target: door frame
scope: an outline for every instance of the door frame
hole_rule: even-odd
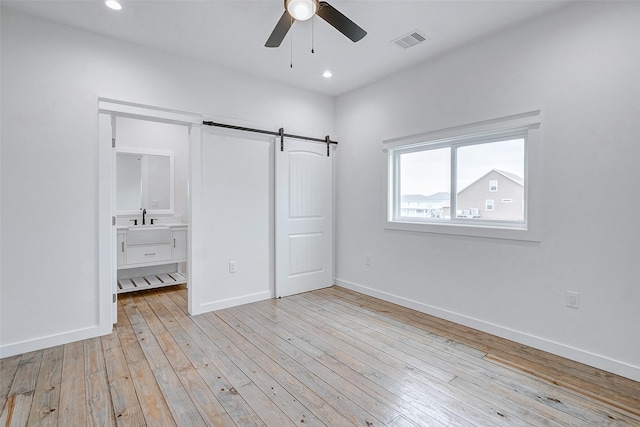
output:
[[[115,234],[115,190],[114,186],[115,166],[112,160],[113,149],[111,142],[114,130],[112,120],[118,117],[189,126],[189,202],[188,260],[187,264],[189,281],[189,309],[191,313],[192,294],[201,281],[200,265],[195,261],[199,253],[200,241],[192,229],[199,226],[201,220],[201,214],[198,208],[199,197],[194,197],[200,190],[200,183],[194,177],[200,173],[198,160],[192,157],[201,145],[201,127],[203,118],[201,114],[133,103],[105,98],[98,98],[98,262],[99,310],[99,327],[101,336],[112,332],[114,320],[114,305],[117,300],[117,293],[114,293],[114,282],[117,276],[117,266]]]

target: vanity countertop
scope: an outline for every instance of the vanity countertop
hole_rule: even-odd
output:
[[[139,228],[137,229],[144,227],[167,227],[171,228],[184,227],[188,227],[188,223],[154,223],[153,225],[149,224],[143,226],[141,225],[117,225],[117,227],[116,227],[118,231],[123,231],[127,230],[132,227]]]

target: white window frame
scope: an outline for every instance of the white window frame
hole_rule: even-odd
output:
[[[542,141],[541,132],[542,114],[540,109],[529,112],[443,129],[383,141],[383,151],[386,156],[387,188],[387,208],[385,213],[384,228],[390,230],[447,234],[491,238],[531,241],[540,241],[541,184],[542,156]],[[427,220],[411,218],[399,218],[399,170],[398,165],[400,153],[423,150],[426,145],[430,148],[472,145],[519,138],[525,138],[525,193],[523,202],[525,206],[524,222],[479,221],[466,219],[456,220],[455,196],[452,199],[451,218],[447,220]],[[456,177],[455,168],[455,150],[452,150],[452,177]],[[455,179],[453,179],[450,194],[457,194]]]
[[[489,183],[489,191],[492,192],[497,192],[498,190],[498,180],[490,180]],[[495,184],[495,185],[493,184],[494,182]]]
[[[488,211],[494,211],[495,204],[493,199],[488,199],[486,200],[485,201],[485,210]]]

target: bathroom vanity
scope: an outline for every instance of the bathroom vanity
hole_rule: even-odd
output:
[[[122,293],[188,283],[184,273],[178,271],[178,264],[187,262],[187,246],[188,224],[158,224],[156,225],[126,226],[118,227],[117,238],[118,293]]]

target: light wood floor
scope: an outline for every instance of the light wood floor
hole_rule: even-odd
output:
[[[118,324],[111,335],[2,359],[0,371],[0,425],[101,426],[119,425],[134,426],[266,425],[278,427],[293,425],[362,426],[508,426],[531,425],[570,426],[640,426],[640,383],[337,287],[277,300],[264,301],[191,318],[186,312],[186,289],[178,287],[120,295]]]

